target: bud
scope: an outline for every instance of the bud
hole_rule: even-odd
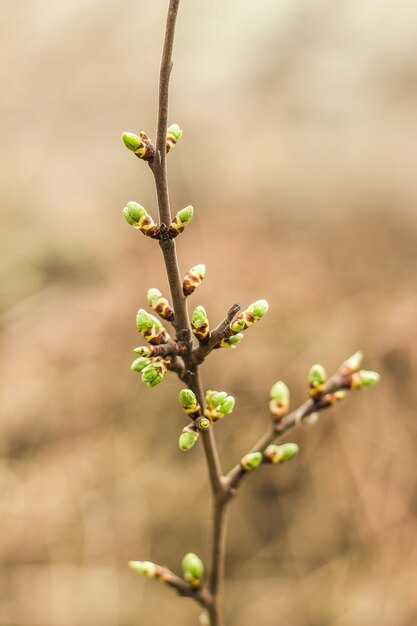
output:
[[[162,381],[165,374],[167,370],[167,366],[166,361],[160,358],[154,358],[151,363],[142,370],[142,380],[148,387],[152,388],[158,385]]]
[[[183,451],[187,451],[193,448],[198,439],[198,432],[191,430],[187,430],[186,431],[187,427],[185,427],[179,438],[179,448]]]
[[[235,348],[238,344],[242,340],[244,336],[243,333],[238,333],[234,335],[231,335],[229,338],[223,339],[214,347],[216,348]]]
[[[177,212],[176,216],[175,216],[170,225],[169,230],[171,237],[174,238],[179,234],[183,232],[188,223],[192,220],[193,214],[193,208],[191,205]]]
[[[169,335],[158,319],[143,309],[139,309],[136,319],[136,324],[138,329],[141,333],[145,340],[154,345],[158,345],[162,343],[165,343],[170,339]]]
[[[266,300],[258,300],[250,305],[245,311],[241,312],[231,324],[230,328],[233,334],[239,333],[245,330],[254,324],[266,314],[268,310],[269,306]]]
[[[131,569],[144,575],[150,578],[156,577],[158,572],[158,567],[155,563],[148,561],[129,561],[128,564]]]
[[[298,453],[299,449],[298,445],[294,443],[288,443],[280,445],[271,445],[266,448],[264,455],[267,461],[273,464],[277,464],[291,459]]]
[[[189,553],[184,556],[182,563],[184,578],[189,584],[195,588],[201,587],[203,581],[204,573],[204,563],[195,553]]]
[[[142,356],[133,361],[131,365],[131,369],[132,371],[141,372],[146,367],[152,363],[151,359],[146,357]]]
[[[162,294],[159,290],[155,288],[148,289],[147,296],[148,302],[152,309],[155,311],[164,319],[171,322],[174,320],[174,312],[170,305],[168,300]]]
[[[205,416],[209,418],[211,422],[214,422],[223,417],[223,416],[232,412],[235,405],[235,400],[233,396],[229,396],[226,392],[222,391],[207,390],[205,398],[206,403]]]
[[[155,153],[155,148],[146,133],[142,130],[139,136],[134,133],[126,132],[122,133],[122,140],[124,144],[128,149],[136,154],[141,159],[149,161],[153,160]]]
[[[321,364],[315,364],[310,368],[308,376],[308,380],[310,387],[310,396],[314,398],[318,398],[324,390],[325,383],[327,379],[326,372],[324,368]]]
[[[133,351],[137,354],[142,357],[149,357],[156,356],[154,353],[154,348],[151,346],[140,346],[133,349]]]
[[[192,316],[192,329],[193,333],[200,343],[204,343],[208,341],[210,333],[209,328],[209,322],[206,311],[203,306],[199,305],[195,309]]]
[[[153,220],[151,216],[147,213],[143,206],[133,201],[129,201],[123,210],[123,215],[128,223],[136,229],[138,229],[144,234],[152,238],[159,238],[159,228]]]
[[[361,351],[357,351],[350,357],[342,363],[339,369],[339,372],[342,376],[352,374],[358,371],[362,363],[363,358],[363,354]]]
[[[179,400],[181,405],[187,414],[194,418],[195,418],[201,415],[201,408],[193,391],[189,389],[182,389],[179,394]]]
[[[271,413],[274,417],[277,420],[281,419],[289,410],[289,401],[290,395],[289,390],[286,384],[282,381],[278,381],[270,388],[270,395],[269,408]]]
[[[167,132],[166,145],[166,149],[167,153],[174,147],[181,137],[183,133],[182,129],[180,128],[178,124],[173,124],[168,127]]]
[[[124,144],[126,148],[127,148],[131,151],[135,152],[141,148],[142,146],[142,142],[139,136],[133,133],[127,132],[123,132],[121,137]]]
[[[313,425],[316,424],[319,418],[319,413],[316,411],[306,416],[303,420],[304,423],[309,425]]]
[[[365,387],[371,386],[379,382],[380,376],[377,372],[365,370],[361,370],[352,374],[350,386],[351,389],[359,389]]]
[[[131,201],[127,203],[123,210],[123,214],[125,218],[128,223],[138,229],[140,221],[143,217],[147,215],[146,211],[143,206],[142,206],[136,202]]]
[[[246,454],[241,460],[240,463],[243,470],[248,472],[253,470],[259,466],[262,462],[263,456],[261,452],[255,452]]]
[[[183,292],[186,297],[193,293],[196,288],[200,285],[205,276],[206,268],[205,264],[198,264],[200,265],[193,266],[184,277],[183,282]]]

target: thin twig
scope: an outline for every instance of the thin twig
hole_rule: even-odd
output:
[[[180,0],[170,0],[166,24],[164,45],[160,70],[158,120],[155,158],[149,164],[154,176],[158,205],[160,224],[170,226],[171,216],[168,188],[166,157],[166,139],[168,120],[168,107],[169,81],[173,63],[172,58],[176,19]],[[192,358],[192,338],[186,298],[183,292],[177,258],[175,240],[168,238],[168,229],[163,229],[163,233],[159,241],[165,264],[175,318],[174,325],[176,332],[176,338],[184,347],[183,357],[184,368],[176,371],[181,379],[186,382],[196,395],[200,406],[204,406],[203,386],[198,369],[198,362]],[[218,516],[219,494],[223,492],[222,470],[219,459],[213,432],[211,428],[202,433],[203,446],[207,462],[214,503],[212,541],[212,556],[210,566],[210,580],[215,582],[215,595],[210,606],[205,605],[209,613],[211,626],[221,626],[221,617],[219,603],[220,574],[224,557],[223,542],[217,539],[223,535],[224,525],[224,515]]]
[[[285,433],[293,427],[301,423],[305,418],[314,413],[330,407],[331,405],[322,402],[319,397],[318,399],[309,398],[295,410],[285,416],[280,420],[272,423],[268,429],[256,444],[251,448],[250,452],[264,452],[267,447],[273,443]],[[226,480],[226,487],[229,493],[229,497],[234,496],[238,487],[246,474],[239,462],[227,475]],[[348,388],[345,380],[341,375],[337,374],[329,378],[321,395],[331,394],[339,390]]]
[[[235,302],[229,309],[224,319],[210,334],[209,340],[205,343],[200,344],[193,352],[193,361],[197,364],[201,364],[212,350],[215,348],[222,339],[226,339],[230,337],[232,333],[230,329],[230,324],[240,309],[240,305]]]

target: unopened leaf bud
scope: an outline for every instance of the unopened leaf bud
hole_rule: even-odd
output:
[[[168,127],[167,131],[166,146],[166,151],[168,152],[174,147],[181,137],[183,133],[182,129],[180,128],[178,124],[173,124]]]
[[[352,379],[350,385],[351,389],[357,389],[371,386],[379,382],[380,378],[380,374],[374,371],[365,370],[361,370],[352,374]]]
[[[351,356],[342,363],[339,369],[339,373],[343,376],[344,375],[348,375],[358,371],[362,363],[363,359],[363,352],[357,351]]]
[[[224,414],[225,415],[229,414],[233,411],[235,404],[235,398],[232,396],[227,396],[225,400],[221,403],[220,408],[220,412]]]
[[[152,363],[150,362],[152,362],[150,358],[142,356],[136,359],[135,359],[131,365],[131,367],[132,371],[141,372],[146,367]]]
[[[266,460],[273,464],[277,464],[291,459],[298,453],[299,449],[298,445],[294,443],[287,443],[280,445],[271,445],[266,448],[264,455]]]
[[[308,380],[310,387],[310,396],[317,399],[323,391],[327,378],[326,372],[324,368],[321,364],[315,364],[310,368],[308,376]]]
[[[151,363],[142,370],[142,380],[148,387],[152,388],[158,385],[162,381],[165,374],[167,370],[166,364],[163,359],[155,358]]]
[[[142,142],[139,136],[133,133],[127,132],[123,132],[121,137],[124,144],[128,149],[134,152],[141,148],[142,144]]]
[[[193,448],[199,437],[199,431],[195,428],[194,422],[184,428],[179,438],[179,446],[182,451],[187,451]]]
[[[146,346],[140,346],[133,349],[133,351],[137,354],[142,357],[150,357],[154,356],[153,350],[152,347]]]
[[[129,561],[128,564],[131,569],[148,577],[152,578],[157,577],[158,567],[155,563],[148,561]]]
[[[253,303],[245,310],[238,315],[235,320],[231,323],[230,328],[233,334],[240,333],[248,328],[254,324],[265,315],[268,311],[269,306],[266,300],[262,299],[257,301]]]
[[[229,396],[226,392],[222,391],[207,390],[205,398],[206,403],[205,416],[209,418],[211,422],[214,422],[223,417],[223,416],[232,412],[235,405],[235,400],[233,396]]]
[[[241,460],[240,463],[243,470],[248,472],[253,470],[257,468],[262,462],[263,456],[261,452],[254,452],[246,454]]]
[[[136,229],[140,230],[145,235],[157,239],[159,238],[159,228],[152,218],[143,207],[138,203],[133,201],[129,201],[123,210],[123,215],[128,223]]]
[[[210,333],[209,326],[209,322],[207,314],[203,306],[199,305],[195,309],[192,316],[192,329],[193,333],[200,343],[205,343],[209,338]]]
[[[205,276],[206,270],[206,266],[203,264],[198,264],[190,269],[184,277],[183,282],[183,292],[186,297],[193,293],[196,288],[200,285]]]
[[[228,338],[223,339],[214,347],[217,348],[235,348],[240,342],[243,338],[244,337],[243,333],[238,333],[234,335],[232,335]]]
[[[174,320],[174,312],[170,305],[168,300],[162,294],[159,290],[155,288],[148,289],[147,296],[148,302],[152,309],[155,311],[164,319],[171,322]]]
[[[194,553],[189,553],[184,556],[182,563],[182,566],[184,578],[190,585],[198,589],[202,584],[204,576],[204,564],[202,560]]]
[[[193,391],[189,389],[182,389],[179,394],[179,399],[180,403],[184,410],[187,414],[194,418],[198,417],[201,413],[201,408]]]
[[[129,201],[123,210],[123,214],[125,218],[128,223],[136,228],[139,228],[140,220],[147,215],[147,213],[143,206],[133,201]]]
[[[193,207],[190,205],[179,211],[177,213],[170,225],[169,230],[171,237],[174,238],[179,234],[183,232],[185,228],[192,219],[193,215]]]
[[[158,345],[162,343],[166,343],[170,338],[170,337],[166,330],[158,319],[143,309],[139,309],[136,318],[136,324],[138,329],[141,333],[145,340],[154,345]]]
[[[290,395],[289,390],[286,384],[282,381],[278,381],[270,388],[270,397],[269,408],[271,413],[275,419],[279,420],[288,412],[289,408],[289,403]]]

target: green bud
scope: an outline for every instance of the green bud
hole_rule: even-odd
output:
[[[181,210],[177,212],[176,216],[180,222],[184,225],[188,224],[192,219],[193,217],[193,212],[194,210],[192,206],[190,205]]]
[[[195,444],[197,442],[198,436],[196,432],[188,431],[184,432],[182,432],[179,438],[179,446],[182,451],[187,451],[191,449]]]
[[[142,370],[142,380],[148,387],[152,388],[158,385],[162,381],[164,376],[166,372],[166,367],[162,360],[158,359],[153,362]]]
[[[282,381],[278,381],[270,388],[270,398],[277,401],[279,403],[288,405],[289,403],[290,392],[286,384]]]
[[[141,356],[132,362],[131,367],[132,371],[141,372],[146,367],[151,364],[151,359],[146,357]]]
[[[203,306],[199,305],[195,309],[192,316],[192,324],[196,329],[200,328],[208,323],[207,314]]]
[[[270,388],[270,395],[269,408],[272,415],[275,421],[278,421],[288,412],[290,395],[289,390],[286,384],[282,381],[278,381]]]
[[[235,398],[232,396],[227,396],[225,400],[221,403],[220,408],[220,412],[224,414],[224,415],[229,414],[233,411],[235,404]]]
[[[151,348],[147,346],[140,346],[133,349],[133,351],[137,354],[142,357],[149,357],[153,356],[153,352]]]
[[[121,137],[124,144],[128,149],[134,152],[135,152],[142,146],[142,142],[139,136],[133,133],[127,132],[123,132]]]
[[[189,553],[184,556],[182,563],[182,567],[185,580],[194,587],[197,588],[201,586],[203,580],[204,574],[204,563],[195,553]]]
[[[352,381],[351,386],[353,389],[356,388],[368,387],[373,385],[379,382],[381,376],[377,372],[373,371],[365,370],[360,370],[360,371],[352,375]]]
[[[155,563],[148,561],[129,561],[128,564],[131,569],[146,576],[150,578],[154,578],[157,574],[157,566]]]
[[[150,288],[147,292],[147,298],[149,305],[153,308],[154,302],[162,296],[162,293],[156,288]]]
[[[143,309],[139,309],[136,318],[136,324],[139,331],[141,332],[151,328],[153,324],[151,317],[147,312],[147,311]]]
[[[249,453],[244,456],[241,460],[241,467],[246,471],[251,471],[258,467],[262,463],[263,457],[262,452],[252,452],[254,453]]]
[[[167,137],[171,136],[175,141],[176,142],[180,139],[183,133],[183,131],[180,127],[179,125],[174,123],[175,124],[170,125],[167,130]]]
[[[138,226],[139,222],[143,217],[147,215],[147,213],[143,206],[133,201],[129,201],[123,210],[123,215],[128,223],[132,226]]]
[[[326,382],[327,378],[326,372],[324,368],[321,364],[315,364],[309,369],[308,380],[310,385],[314,387],[319,386],[317,385],[322,385]]]
[[[268,461],[274,464],[277,464],[291,459],[298,453],[299,449],[298,445],[294,443],[288,443],[280,445],[269,445],[265,451],[265,456]]]
[[[179,396],[179,400],[182,407],[186,409],[187,408],[191,406],[193,406],[197,403],[197,399],[194,393],[194,392],[189,389],[184,389],[180,391]]]
[[[256,319],[261,319],[268,311],[269,307],[268,303],[265,299],[261,299],[251,304],[249,308],[251,308],[253,314]]]

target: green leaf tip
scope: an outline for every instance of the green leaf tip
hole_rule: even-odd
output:
[[[183,408],[187,408],[194,405],[197,401],[197,399],[194,393],[194,392],[189,389],[182,389],[179,393],[179,401],[181,405]]]
[[[193,206],[190,205],[177,212],[176,217],[181,221],[182,225],[186,225],[187,224],[192,220],[194,211]]]
[[[251,304],[249,308],[251,308],[253,314],[256,319],[260,319],[267,313],[269,309],[269,305],[267,301],[265,299],[261,299]]]
[[[195,309],[192,316],[192,323],[197,329],[200,328],[208,323],[207,313],[202,305],[198,305]]]
[[[357,389],[365,387],[369,387],[379,382],[380,378],[380,374],[374,371],[366,370],[361,370],[353,374],[352,375],[351,389]]]
[[[142,372],[144,368],[151,364],[151,359],[143,356],[140,357],[136,359],[135,359],[131,365],[131,370],[134,371],[138,372]]]
[[[175,141],[176,143],[182,137],[183,131],[178,124],[175,123],[170,125],[167,129],[167,137],[172,137]]]
[[[317,363],[317,364],[312,365],[309,371],[308,378],[309,384],[313,386],[321,385],[325,383],[327,379],[327,377],[325,369],[322,365]]]
[[[137,227],[139,223],[142,218],[147,215],[147,213],[143,206],[136,202],[130,200],[124,208],[122,212],[125,219],[129,225]]]
[[[166,372],[166,367],[162,359],[156,359],[152,362],[142,370],[142,380],[148,387],[152,388],[156,386],[161,383],[163,379]]]
[[[149,288],[147,292],[147,298],[149,305],[153,308],[155,301],[156,301],[163,296],[159,289],[155,288]]]
[[[280,445],[269,445],[265,451],[265,457],[270,463],[275,464],[290,460],[299,452],[299,446],[295,443],[287,443]]]
[[[278,381],[273,384],[270,390],[270,398],[280,403],[285,404],[289,403],[290,394],[288,386],[282,381]]]
[[[187,451],[193,448],[198,439],[198,435],[194,432],[186,431],[188,432],[182,432],[179,438],[179,448],[183,451]]]
[[[134,152],[135,152],[142,146],[142,142],[139,136],[134,133],[128,132],[123,132],[121,138],[125,146],[125,147]]]
[[[245,455],[241,460],[241,466],[244,471],[252,471],[262,464],[263,456],[261,452],[253,452]]]
[[[203,580],[204,574],[204,563],[196,554],[191,552],[185,555],[182,561],[182,567],[185,580],[194,587],[197,588],[201,586]]]
[[[150,578],[154,578],[157,574],[157,566],[155,563],[148,561],[129,561],[128,566],[133,570]]]
[[[143,309],[139,309],[136,318],[136,325],[139,331],[141,331],[141,332],[150,328],[153,326],[153,322],[150,316],[147,312],[147,311]]]

